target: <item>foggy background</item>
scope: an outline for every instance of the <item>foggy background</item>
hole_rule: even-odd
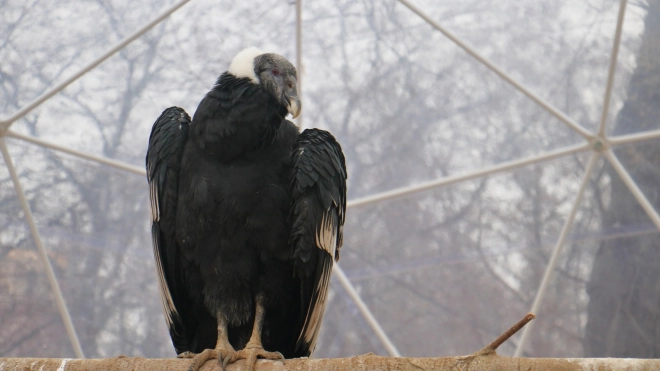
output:
[[[303,2],[303,113],[305,126],[330,130],[342,145],[347,160],[349,201],[387,190],[462,173],[584,142],[583,138],[494,74],[401,4],[392,0],[336,0]],[[402,356],[439,356],[467,354],[482,348],[529,311],[551,253],[576,196],[590,153],[585,152],[388,201],[348,209],[340,264]],[[159,298],[151,244],[147,178],[13,139],[5,138],[87,357],[141,356],[174,357]],[[10,130],[143,167],[151,126],[163,109],[176,104],[191,113],[237,52],[250,45],[295,59],[295,1],[193,0],[162,23],[17,122]],[[524,355],[543,357],[660,357],[660,234],[610,166],[601,158],[586,190]],[[590,131],[598,130],[619,3],[615,0],[541,1],[415,0],[415,4],[503,69]],[[75,72],[175,2],[159,0],[110,1],[0,0],[0,117],[7,117]],[[0,357],[74,357],[73,352],[5,164],[0,167]],[[608,133],[619,135],[660,128],[660,0],[628,2],[607,125]],[[385,349],[335,278],[315,357],[345,357],[371,352],[386,356]],[[660,144],[658,139],[617,147],[614,151],[654,207],[660,206]],[[519,334],[498,349],[500,354],[513,355]]]

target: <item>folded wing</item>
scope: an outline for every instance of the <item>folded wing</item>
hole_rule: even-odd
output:
[[[196,327],[196,323],[186,323],[194,320],[194,316],[188,314],[189,309],[184,300],[184,289],[181,277],[182,270],[179,266],[178,249],[175,237],[177,197],[178,193],[178,180],[182,154],[191,120],[189,115],[182,109],[178,107],[172,107],[165,110],[155,122],[151,132],[146,160],[147,174],[149,185],[151,204],[153,249],[156,263],[162,302],[164,309],[169,330],[177,353],[189,350],[189,341],[186,330]]]
[[[315,129],[308,129],[299,135],[292,157],[292,172],[291,176],[293,201],[291,213],[292,219],[292,228],[291,241],[295,266],[295,273],[301,282],[301,320],[299,324],[299,335],[294,344],[292,354],[296,357],[309,356],[314,349],[320,328],[325,306],[333,264],[339,257],[339,253],[342,243],[346,204],[346,171],[345,160],[340,146],[332,135],[326,131]]]

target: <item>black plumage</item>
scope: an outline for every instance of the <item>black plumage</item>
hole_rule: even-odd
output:
[[[240,358],[271,357],[268,351],[279,352],[286,358],[309,356],[314,349],[324,309],[333,262],[339,257],[346,202],[346,169],[341,147],[329,132],[311,128],[300,134],[296,126],[285,118],[287,113],[298,114],[301,105],[296,92],[296,69],[283,57],[249,50],[239,54],[200,103],[192,120],[180,107],[167,108],[153,125],[146,162],[152,203],[152,230],[154,250],[168,327],[177,353],[199,353],[206,349],[216,349],[198,361],[197,368],[210,356],[224,359],[225,364]]]

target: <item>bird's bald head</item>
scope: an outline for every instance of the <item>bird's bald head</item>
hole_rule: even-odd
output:
[[[243,50],[234,57],[227,72],[239,78],[249,78],[251,82],[258,85],[265,91],[282,104],[291,113],[294,118],[297,117],[301,110],[301,104],[297,89],[297,72],[295,68],[287,59],[280,55],[272,53],[264,53],[256,47],[251,47]]]

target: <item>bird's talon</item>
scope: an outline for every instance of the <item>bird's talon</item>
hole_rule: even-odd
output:
[[[199,354],[189,353],[193,356],[186,355],[183,357],[189,358],[193,358],[187,371],[198,371],[204,364],[207,360],[214,359],[218,359],[218,364],[222,367],[223,371],[226,371],[226,366],[230,363],[237,359],[236,356],[237,352],[230,347],[228,348],[223,347],[216,349],[206,349]]]
[[[247,346],[242,350],[237,352],[236,357],[238,359],[245,359],[245,371],[253,371],[255,367],[258,358],[271,360],[276,361],[284,361],[285,359],[281,353],[276,351],[272,352],[264,350],[262,346]]]
[[[236,351],[231,351],[224,355],[221,352],[218,358],[218,361],[223,371],[226,371],[227,366],[237,360],[239,359],[236,357],[237,353]]]

